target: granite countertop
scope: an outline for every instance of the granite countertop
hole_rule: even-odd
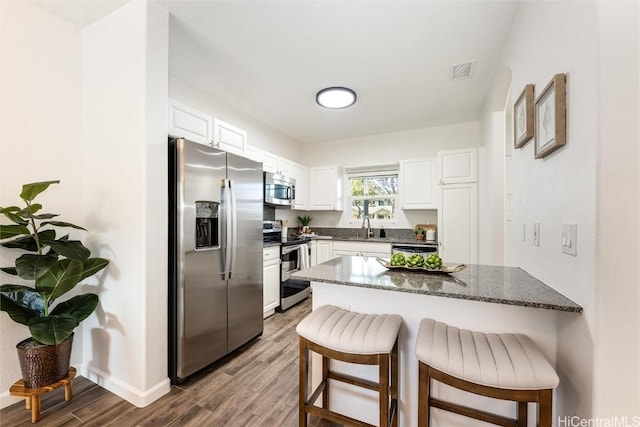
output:
[[[311,281],[331,283],[342,285],[411,293],[494,303],[572,312],[581,312],[583,308],[520,268],[478,265],[470,265],[461,272],[449,274],[439,274],[413,271],[402,269],[386,269],[373,257],[343,256],[290,275],[297,278]]]

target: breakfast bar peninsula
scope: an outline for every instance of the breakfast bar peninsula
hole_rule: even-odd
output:
[[[478,265],[469,265],[462,271],[450,274],[432,273],[423,270],[395,269],[384,267],[385,260],[370,257],[342,256],[299,272],[294,276],[311,281],[313,309],[328,304],[356,312],[378,314],[393,313],[401,315],[404,321],[399,334],[400,386],[398,404],[400,426],[417,426],[418,367],[415,352],[415,343],[421,318],[431,318],[459,328],[488,333],[520,333],[528,335],[540,348],[553,366],[556,358],[558,316],[578,316],[582,311],[581,307],[520,268]],[[330,403],[331,409],[373,424],[377,423],[377,396],[337,383],[331,387]],[[435,383],[433,390],[435,395],[473,407],[488,409],[512,418],[516,411],[514,403],[477,396]],[[443,412],[434,413],[434,425],[447,426],[478,426],[478,421]],[[332,362],[332,368],[373,380],[377,379],[377,370],[370,367]],[[312,360],[313,386],[317,384],[321,375],[321,362],[315,356]],[[535,422],[536,410],[529,410],[530,422]],[[557,392],[562,393],[562,381]]]

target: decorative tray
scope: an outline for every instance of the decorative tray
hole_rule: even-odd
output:
[[[420,267],[396,266],[392,266],[389,262],[385,260],[380,258],[375,259],[384,267],[388,269],[395,269],[411,271],[428,273],[441,274],[447,274],[459,272],[465,270],[467,267],[467,265],[463,264],[448,266],[444,266],[438,269],[429,269],[425,267]]]

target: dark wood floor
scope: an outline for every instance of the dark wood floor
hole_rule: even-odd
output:
[[[179,386],[173,387],[169,393],[145,408],[138,408],[86,379],[79,376],[73,380],[74,397],[71,402],[65,402],[62,388],[42,396],[40,426],[184,426],[222,426],[229,427],[262,426],[267,427],[296,426],[298,422],[297,400],[298,370],[298,341],[295,326],[311,309],[311,300],[307,300],[283,313],[277,313],[265,320],[263,335]],[[24,400],[0,410],[0,426],[31,426],[30,412],[25,409]],[[316,427],[336,426],[317,419],[310,419],[310,425]]]

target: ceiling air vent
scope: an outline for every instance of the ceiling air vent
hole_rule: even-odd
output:
[[[454,81],[466,79],[470,78],[473,72],[475,61],[471,61],[457,64],[451,66],[451,79]]]

